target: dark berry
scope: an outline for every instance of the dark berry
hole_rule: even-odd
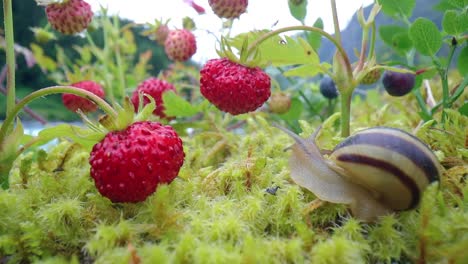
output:
[[[390,71],[386,71],[383,76],[382,82],[385,89],[390,95],[395,96],[403,96],[407,94],[411,91],[414,86],[415,82],[415,75],[410,73],[403,73]]]
[[[319,87],[320,87],[320,91],[324,97],[328,98],[329,99],[333,99],[337,97],[338,95],[338,91],[334,82],[329,76],[325,76],[321,81]]]

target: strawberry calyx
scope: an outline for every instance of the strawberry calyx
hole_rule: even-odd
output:
[[[169,32],[168,22],[169,23],[170,22],[170,18],[166,20],[160,19],[155,19],[155,23],[146,23],[149,28],[141,33],[143,36],[147,36],[154,40],[158,43],[162,45],[164,45],[164,43],[166,39]]]
[[[236,55],[229,44],[227,39],[224,37],[221,38],[220,49],[215,51],[221,58],[226,57],[231,61],[245,66],[251,68],[265,66],[261,64],[261,59],[260,54],[255,47],[249,48],[248,38],[246,36],[242,45],[240,52],[239,50],[239,55]]]

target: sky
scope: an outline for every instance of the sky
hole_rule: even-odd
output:
[[[157,19],[164,19],[171,18],[169,25],[171,29],[182,28],[182,20],[185,16],[189,16],[195,21],[197,28],[194,32],[197,39],[197,52],[191,59],[202,63],[209,59],[218,57],[215,50],[217,46],[217,38],[227,33],[221,31],[223,20],[219,18],[214,14],[209,5],[207,0],[195,0],[195,3],[205,8],[206,14],[198,15],[196,11],[182,0],[88,0],[92,7],[93,11],[98,12],[101,5],[108,8],[110,14],[117,14],[122,17],[130,19],[138,23],[144,23],[148,22],[152,23]],[[257,29],[275,29],[288,26],[300,25],[300,22],[293,18],[289,11],[287,0],[250,0],[246,13],[241,15],[240,19],[235,20],[232,27],[231,36],[244,32]],[[319,16],[323,19],[325,32],[333,33],[333,28],[332,15],[329,0],[309,0],[307,15],[305,21],[306,25],[312,25]],[[363,6],[371,4],[374,0],[336,0],[340,25],[342,30],[352,17],[356,10]]]

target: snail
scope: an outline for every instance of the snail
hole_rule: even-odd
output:
[[[373,221],[379,216],[392,212],[412,209],[417,206],[426,187],[431,183],[439,180],[442,171],[442,167],[436,157],[428,147],[416,137],[402,130],[388,127],[374,127],[360,131],[338,144],[328,156],[324,157],[315,142],[320,126],[309,138],[304,139],[287,129],[275,124],[274,126],[284,131],[295,140],[295,144],[291,147],[292,153],[290,160],[291,177],[295,183],[311,191],[321,200],[333,203],[349,204],[352,213],[355,217],[364,221]]]

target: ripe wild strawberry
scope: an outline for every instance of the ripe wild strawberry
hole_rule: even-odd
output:
[[[156,122],[145,121],[132,124],[124,130],[111,132],[106,135],[101,141],[94,146],[90,154],[89,162],[91,166],[90,176],[94,179],[96,187],[101,194],[114,202],[128,202],[133,203],[143,201],[154,192],[159,184],[170,183],[176,178],[185,158],[182,141],[172,127],[162,125]]]
[[[218,108],[223,111],[228,112],[234,115],[246,113],[258,109],[270,96],[270,77],[258,67],[250,68],[235,62],[233,62],[226,58],[214,59],[208,61],[201,70],[200,87],[202,95]]]
[[[162,118],[166,118],[164,111],[165,109],[163,103],[162,94],[167,91],[175,91],[175,87],[171,84],[163,80],[152,77],[139,84],[137,88],[133,93],[131,99],[136,112],[138,110],[139,102],[139,93],[147,94],[154,98],[156,104],[156,108],[153,112],[153,114],[158,116]],[[150,102],[149,98],[143,96],[143,106]]]
[[[64,34],[73,34],[81,32],[88,27],[93,17],[93,13],[90,5],[86,2],[82,0],[66,0],[61,3],[52,3],[47,5],[45,9],[48,20],[54,29]]]
[[[83,112],[93,112],[97,110],[97,105],[90,100],[71,94],[63,94],[62,99],[64,106],[71,111],[76,112],[79,108]],[[93,81],[82,81],[69,85],[71,86],[83,89],[93,93],[102,98],[104,98],[105,93],[101,85]]]
[[[217,16],[221,18],[237,18],[246,11],[248,4],[248,0],[209,0],[209,4],[212,9]]]
[[[195,36],[189,30],[183,29],[179,29],[170,31],[165,41],[165,51],[169,59],[176,61],[185,61],[191,58],[195,53],[197,49]]]

